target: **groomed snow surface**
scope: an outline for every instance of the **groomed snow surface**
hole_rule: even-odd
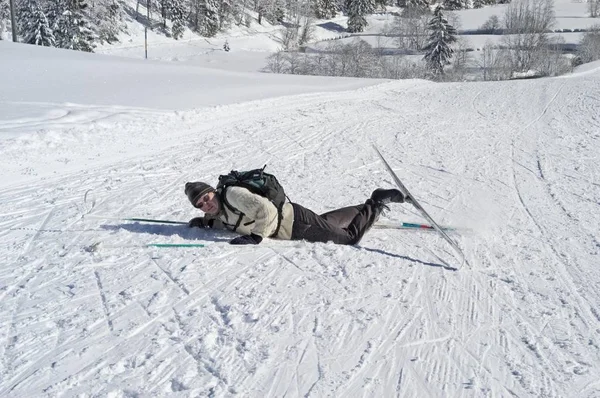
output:
[[[600,65],[586,65],[585,71],[561,78],[488,83],[437,84],[425,81],[387,81],[246,74],[32,47],[0,42],[2,88],[0,92],[0,397],[233,397],[600,397],[600,116]],[[265,165],[284,184],[291,199],[319,212],[363,202],[375,188],[394,185],[370,146],[376,143],[405,183],[439,223],[463,228],[451,235],[465,251],[466,263],[458,262],[448,244],[434,233],[373,228],[357,246],[270,240],[253,247],[228,245],[231,233],[167,225],[128,222],[117,218],[138,217],[186,221],[201,214],[190,205],[182,190],[186,180],[216,181],[218,174]],[[424,221],[409,205],[393,205],[381,221]],[[147,248],[147,243],[205,243],[205,248]]]

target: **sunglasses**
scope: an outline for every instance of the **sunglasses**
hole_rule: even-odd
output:
[[[209,202],[210,201],[210,197],[209,193],[208,193],[204,195],[196,202],[195,207],[202,210],[205,204]]]

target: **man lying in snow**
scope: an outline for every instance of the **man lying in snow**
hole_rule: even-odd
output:
[[[186,182],[185,192],[192,205],[206,213],[203,217],[192,218],[189,223],[189,227],[226,229],[242,234],[229,242],[233,244],[258,244],[266,237],[290,240],[306,240],[312,242],[331,242],[350,245],[357,244],[376,221],[388,203],[403,203],[408,200],[399,190],[377,188],[364,204],[342,208],[319,215],[301,205],[287,201],[282,202],[280,212],[273,202],[266,197],[252,192],[243,186],[230,186],[216,189],[203,182]]]

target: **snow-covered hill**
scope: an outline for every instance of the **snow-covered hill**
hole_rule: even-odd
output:
[[[377,80],[295,76],[224,71],[176,63],[147,61],[0,42],[0,51],[3,55],[0,71],[3,81],[0,97],[0,148],[4,156],[3,176],[0,186],[34,176],[38,177],[79,170],[82,165],[92,165],[144,151],[161,151],[165,144],[197,127],[180,121],[188,116],[174,114],[173,110],[198,109],[193,112],[217,123],[224,123],[228,117],[226,111],[218,106],[295,94],[312,93],[324,90],[337,91],[370,86],[383,82]],[[84,132],[76,128],[84,123],[95,128]],[[162,120],[149,124],[148,117]],[[82,154],[80,146],[85,147],[86,154]]]
[[[0,91],[0,204],[0,397],[78,396],[411,397],[600,397],[600,227],[600,168],[597,161],[600,150],[600,72],[591,69],[563,78],[491,83],[439,84],[422,81],[377,82],[348,79],[243,75],[0,43],[2,87]],[[394,186],[369,145],[378,144],[404,182],[439,222],[470,229],[454,235],[469,261],[458,272],[445,265],[459,266],[447,244],[434,234],[372,229],[357,247],[268,240],[256,247],[233,247],[226,243],[233,235],[222,232],[191,230],[184,226],[131,223],[115,218],[144,217],[186,221],[198,214],[183,195],[183,183],[192,180],[212,181],[232,168],[267,166],[284,184],[290,198],[318,212],[364,201],[374,188]],[[392,221],[422,221],[410,206],[396,205],[383,218]],[[143,245],[153,242],[197,242],[207,247],[191,249],[150,249]],[[221,99],[211,103],[209,93]]]

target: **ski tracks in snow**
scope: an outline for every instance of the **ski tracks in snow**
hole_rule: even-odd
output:
[[[597,348],[583,354],[586,337],[591,335],[598,328],[597,305],[596,275],[580,265],[592,262],[594,233],[580,234],[587,229],[579,220],[586,217],[585,212],[576,216],[574,210],[568,210],[563,203],[576,204],[569,197],[569,191],[558,188],[565,185],[553,168],[551,173],[543,167],[546,156],[563,160],[568,158],[559,154],[565,150],[555,143],[566,136],[574,137],[582,133],[565,127],[570,125],[556,122],[564,115],[581,114],[577,98],[579,90],[572,87],[563,91],[564,82],[548,80],[540,94],[553,90],[555,94],[536,103],[545,105],[537,115],[515,133],[511,147],[511,157],[512,183],[522,210],[512,213],[511,222],[518,226],[515,232],[526,231],[527,235],[516,236],[513,242],[522,252],[527,246],[529,253],[524,263],[522,255],[511,259],[513,274],[519,277],[510,279],[526,306],[526,318],[521,318],[519,330],[513,336],[521,335],[521,341],[514,340],[515,346],[524,345],[551,377],[543,375],[536,377],[531,374],[531,365],[525,366],[526,372],[516,359],[509,361],[524,388],[532,393],[536,391],[560,395],[555,380],[571,380],[579,378],[578,388],[584,397],[593,390],[585,391],[585,376],[594,370],[589,366],[597,360],[599,353]],[[574,331],[568,336],[554,334],[556,329],[563,329],[561,319],[569,312]],[[573,244],[576,240],[585,244],[574,251]],[[574,339],[579,341],[581,348],[571,348]],[[562,198],[557,198],[556,189],[562,190]],[[540,267],[531,265],[548,264]],[[564,245],[565,239],[571,243]]]
[[[566,124],[568,109],[554,111],[561,95],[533,122],[527,111],[531,97],[514,94],[525,110],[516,116],[481,85],[447,85],[453,95],[431,102],[435,84],[398,82],[348,93],[308,95],[171,114],[146,115],[146,120],[104,119],[105,124],[68,126],[103,133],[117,127],[138,137],[120,142],[123,157],[107,159],[102,167],[82,166],[66,174],[0,190],[3,245],[0,254],[11,262],[0,269],[0,376],[0,396],[83,394],[126,396],[146,395],[283,397],[360,396],[436,397],[441,396],[564,396],[575,390],[588,397],[597,392],[598,356],[596,295],[582,279],[599,280],[586,257],[572,255],[559,242],[569,232],[546,222],[539,208],[567,227],[583,217],[579,199],[565,198],[564,189],[595,178],[581,170],[551,168],[556,153],[543,134]],[[374,229],[355,247],[267,240],[257,247],[233,247],[225,243],[234,235],[216,231],[192,230],[183,225],[155,225],[104,220],[87,216],[141,217],[186,220],[196,215],[182,192],[186,180],[214,180],[229,169],[268,166],[282,181],[290,198],[319,212],[363,202],[377,186],[393,186],[366,144],[372,140],[385,150],[404,181],[441,224],[490,217],[491,231],[456,237],[474,268],[452,273],[437,256],[452,265],[450,249],[436,235]],[[497,166],[510,157],[513,134],[498,129],[498,117],[516,127],[531,122],[516,139],[515,161],[543,174]],[[199,249],[150,249],[139,246],[152,242],[183,242],[207,243]],[[392,221],[418,219],[408,206],[394,205],[387,215]],[[139,154],[128,151],[139,137],[156,138],[157,149],[141,142]],[[517,189],[531,216],[513,202]],[[447,121],[433,117],[451,106]],[[575,147],[587,144],[591,155],[596,144],[582,139]],[[593,202],[594,196],[582,188],[577,194]],[[91,157],[107,152],[101,147],[89,151]],[[564,201],[561,211],[550,193]],[[582,106],[588,102],[573,100],[573,107]],[[541,90],[533,81],[531,93]]]

